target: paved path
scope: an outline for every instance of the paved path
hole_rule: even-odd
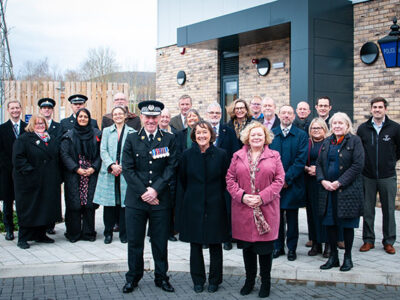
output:
[[[102,210],[98,209],[96,216],[96,226],[99,238],[94,242],[80,241],[73,244],[68,242],[64,237],[65,228],[64,224],[56,225],[55,244],[38,244],[32,241],[30,249],[26,250],[19,249],[16,245],[16,240],[10,242],[0,236],[0,278],[15,277],[97,273],[108,272],[123,272],[127,270],[126,255],[126,245],[119,242],[118,236],[114,234],[114,240],[112,244],[104,245],[103,240]],[[273,261],[272,277],[277,279],[322,282],[334,282],[355,283],[400,286],[400,274],[399,243],[394,244],[398,252],[394,255],[389,255],[385,253],[381,244],[381,211],[377,208],[376,229],[377,238],[376,248],[366,253],[361,253],[357,250],[362,244],[361,229],[356,230],[353,252],[354,268],[349,272],[341,272],[337,269],[325,271],[320,271],[319,266],[326,261],[322,256],[310,257],[306,255],[309,249],[303,246],[307,240],[307,230],[305,209],[300,209],[300,237],[298,249],[298,259],[290,263],[284,255]],[[169,261],[170,271],[189,272],[189,244],[180,242],[169,242]],[[230,251],[224,251],[224,274],[237,275],[244,275],[244,269],[241,251],[235,248]],[[145,253],[145,269],[155,269],[151,256],[151,248],[146,238]],[[400,224],[400,212],[396,211],[397,224]],[[340,260],[343,256],[343,250],[339,250]],[[208,255],[206,250],[206,260],[208,263]]]
[[[154,286],[153,272],[146,272],[137,289],[131,294],[124,294],[120,291],[124,283],[124,273],[118,273],[102,273],[79,275],[70,275],[0,279],[0,300],[11,299],[66,299],[70,300],[77,299],[194,299],[258,299],[258,293],[260,284],[259,280],[252,293],[246,297],[240,296],[239,291],[245,280],[244,276],[232,275],[225,275],[224,280],[217,292],[213,294],[208,293],[206,288],[202,294],[196,294],[192,288],[192,284],[189,273],[179,272],[171,272],[170,281],[175,289],[175,293],[167,293]],[[396,299],[400,299],[400,287],[386,286],[367,286],[363,284],[317,284],[313,282],[294,282],[282,280],[273,280],[269,299],[297,299]]]

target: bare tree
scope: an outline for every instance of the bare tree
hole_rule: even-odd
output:
[[[118,71],[119,67],[117,63],[115,58],[115,54],[110,48],[106,47],[99,47],[96,49],[93,48],[88,50],[88,56],[82,64],[81,69],[85,80],[98,81],[104,82],[108,80],[108,75],[117,71]]]
[[[70,81],[74,82],[83,81],[83,75],[80,71],[68,69],[64,73],[64,77],[65,81]]]
[[[48,59],[47,57],[42,60],[34,61],[25,61],[25,62],[23,66],[18,75],[18,78],[24,80],[51,80],[53,79],[50,71],[49,62],[48,64]]]

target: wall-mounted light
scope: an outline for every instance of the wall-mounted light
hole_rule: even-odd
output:
[[[186,50],[186,48],[184,47],[180,47],[179,50],[181,55],[184,55]]]
[[[379,40],[378,40],[384,59],[385,64],[387,68],[400,67],[399,50],[400,52],[399,44],[400,36],[399,25],[397,25],[397,19],[395,16],[393,19],[393,25],[389,28],[391,28],[391,32],[386,36]]]
[[[360,58],[362,62],[368,65],[372,64],[378,59],[379,53],[379,49],[377,45],[375,43],[371,42],[366,42],[362,47],[360,51]]]
[[[257,59],[252,59],[252,64],[258,64],[259,62],[259,60]]]
[[[184,84],[186,80],[186,76],[185,72],[181,70],[181,72],[180,70],[177,74],[177,82],[179,85],[183,85]]]
[[[269,60],[266,58],[262,58],[258,61],[257,66],[257,70],[258,74],[262,76],[266,76],[269,73],[271,65]]]

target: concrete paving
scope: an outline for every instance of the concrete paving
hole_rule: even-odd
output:
[[[96,242],[80,241],[72,244],[64,238],[65,227],[63,223],[56,225],[56,235],[52,236],[56,242],[52,244],[39,244],[31,241],[31,249],[23,250],[17,247],[17,238],[13,241],[6,241],[4,237],[0,237],[0,278],[35,276],[81,274],[111,272],[123,272],[127,270],[127,244],[123,244],[119,241],[118,232],[114,234],[113,243],[106,245],[103,241],[103,235],[102,208],[96,211],[96,228],[98,235]],[[284,255],[273,261],[272,277],[276,279],[287,280],[342,283],[400,286],[399,242],[394,245],[398,252],[394,255],[386,254],[381,244],[382,235],[381,230],[382,216],[379,208],[377,208],[375,226],[377,238],[374,249],[366,253],[357,251],[362,244],[362,218],[360,224],[360,228],[356,230],[353,251],[353,258],[354,268],[348,272],[341,272],[336,268],[325,271],[320,271],[319,266],[327,261],[320,255],[313,257],[307,256],[308,249],[304,245],[308,239],[305,209],[300,209],[299,217],[300,237],[297,251],[298,259],[290,263]],[[169,242],[169,271],[189,272],[189,244],[181,242]],[[224,251],[224,274],[237,275],[244,275],[244,269],[241,250],[235,247],[230,251]],[[146,269],[153,270],[154,266],[151,254],[151,248],[147,237],[146,239],[144,260]],[[396,223],[400,225],[400,212],[396,211]],[[208,251],[204,250],[206,262],[208,265]],[[339,250],[340,259],[342,259],[344,250]]]

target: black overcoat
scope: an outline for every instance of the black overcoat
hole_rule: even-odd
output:
[[[364,151],[361,140],[358,136],[353,135],[349,133],[345,135],[345,136],[338,151],[339,159],[339,178],[337,179],[341,185],[338,190],[337,197],[337,216],[340,218],[353,218],[362,216],[363,212],[364,193],[363,188],[363,183],[361,173],[364,166]],[[331,138],[326,138],[321,147],[321,151],[316,164],[316,177],[318,183],[327,178],[328,158],[329,145],[331,142]],[[327,206],[328,191],[321,185],[319,189],[319,215],[324,217]]]
[[[16,207],[18,218],[18,222],[20,226],[31,227],[48,225],[61,220],[61,181],[59,169],[58,143],[54,140],[50,139],[47,146],[35,133],[29,132],[25,132],[15,141],[13,149],[13,173],[15,192]]]
[[[201,244],[216,244],[228,241],[229,232],[226,203],[224,195],[226,184],[225,178],[227,170],[229,166],[229,160],[225,150],[217,148],[212,145],[202,154],[198,145],[194,142],[192,147],[184,152],[179,165],[178,178],[177,205],[178,209],[177,214],[180,241],[191,242]]]
[[[11,120],[9,120],[1,125],[0,126],[0,200],[15,200],[12,172],[13,168],[12,161],[12,155],[13,145],[16,139],[14,132],[13,127]],[[21,121],[20,124],[20,135],[24,133],[24,130],[27,125],[25,122]]]
[[[75,210],[79,210],[81,206],[79,195],[79,184],[80,176],[76,172],[79,167],[78,153],[76,151],[73,145],[73,141],[77,138],[73,130],[69,130],[62,137],[60,148],[60,154],[64,167],[64,171],[63,173],[64,177],[65,201],[67,209]],[[98,128],[93,128],[94,134],[92,142],[95,146],[95,153],[92,167],[96,170],[90,177],[88,189],[87,206],[88,208],[92,208],[93,204],[93,199],[97,181],[98,174],[101,166],[100,149],[100,142],[101,132]]]

